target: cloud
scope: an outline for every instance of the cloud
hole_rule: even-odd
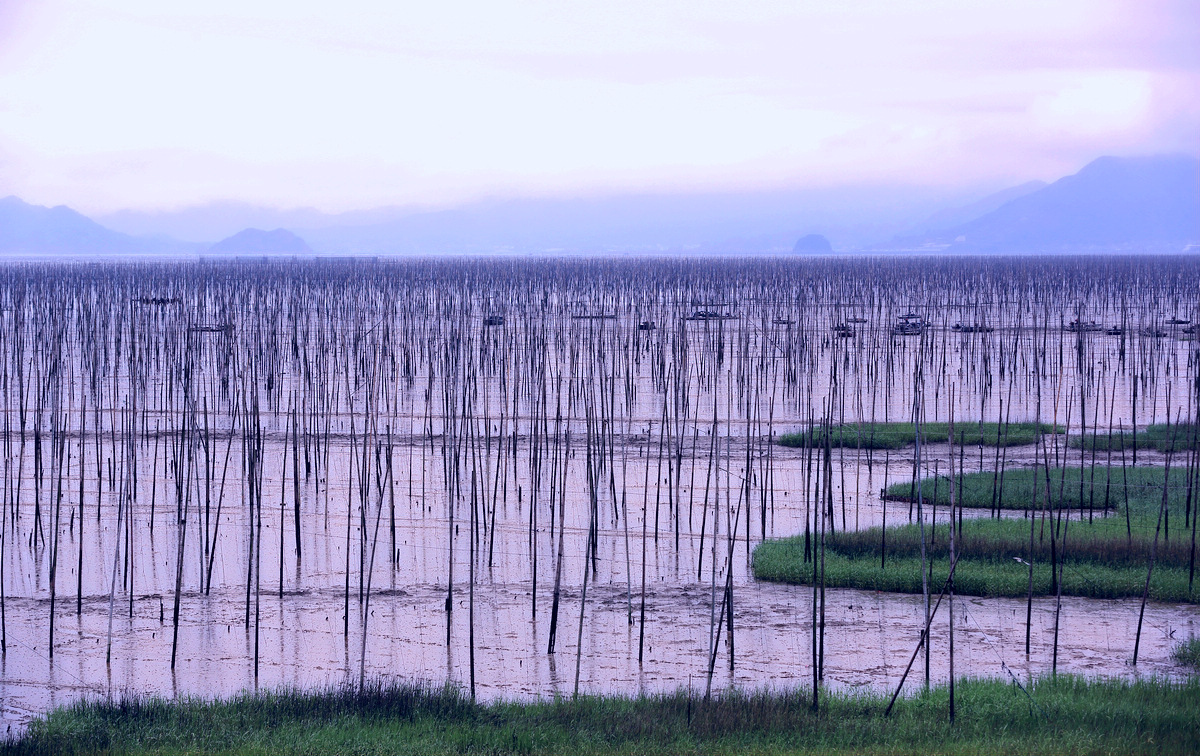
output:
[[[817,2],[453,2],[433,4],[216,1],[187,7],[140,0],[48,0],[1,17],[18,40],[0,59],[0,140],[28,171],[5,177],[15,190],[102,209],[229,198],[340,209],[373,203],[450,202],[486,193],[583,192],[888,181],[959,184],[1054,176],[1106,151],[1197,150],[1200,28],[1195,2],[1091,0],[979,2],[865,0],[852,6]]]
[[[1088,71],[1073,76],[1055,91],[1047,95],[1035,98],[1030,109],[1034,124],[1046,130],[1086,134],[1120,132],[1135,128],[1144,122],[1148,113],[1152,97],[1152,75],[1141,71]]]

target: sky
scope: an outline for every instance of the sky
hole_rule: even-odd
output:
[[[890,185],[999,188],[1032,179],[1056,180],[1103,154],[1200,153],[1200,3],[1193,0],[857,0],[853,2],[657,0],[366,2],[227,0],[0,0],[0,194],[99,214],[122,209],[164,210],[222,200],[336,212],[386,205],[444,207],[484,197],[564,196]]]

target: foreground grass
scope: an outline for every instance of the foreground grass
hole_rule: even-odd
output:
[[[948,690],[939,687],[899,701],[890,718],[884,718],[885,698],[869,695],[824,695],[820,713],[812,713],[805,693],[728,695],[706,702],[683,693],[634,699],[610,697],[527,704],[504,703],[474,705],[453,690],[431,691],[405,686],[368,686],[365,691],[340,690],[243,696],[225,702],[134,700],[80,703],[54,712],[2,747],[5,754],[314,753],[544,754],[781,753],[1195,753],[1200,750],[1200,731],[1194,719],[1200,708],[1200,681],[1102,681],[1060,676],[1022,688],[1003,681],[963,680],[956,688],[957,719],[952,727],[947,720]]]
[[[1141,597],[1162,499],[1165,468],[1097,469],[1094,481],[1089,470],[1069,469],[1050,471],[1051,491],[1055,506],[1078,509],[1087,504],[1096,488],[1097,506],[1106,499],[1121,506],[1115,515],[1062,521],[1065,531],[1051,544],[1051,521],[1043,511],[1045,471],[1019,470],[1006,473],[1002,496],[995,497],[1001,508],[1036,507],[1031,518],[966,518],[956,546],[960,558],[955,573],[955,591],[965,595],[1022,597],[1028,594],[1032,562],[1034,596],[1052,595],[1056,589],[1051,569],[1052,558],[1062,559],[1062,594],[1105,599]],[[919,594],[922,590],[920,529],[911,523],[899,526],[827,534],[825,577],[827,586]],[[1186,497],[1186,470],[1172,470],[1168,492],[1168,512],[1174,512],[1159,532],[1149,596],[1160,601],[1195,603],[1200,599],[1191,580],[1192,544],[1182,516]],[[801,535],[762,543],[754,551],[753,570],[756,578],[796,584],[812,584],[811,541]],[[949,569],[948,524],[926,525],[926,549],[933,590],[939,589]],[[992,506],[993,474],[975,473],[957,479],[965,505]],[[928,509],[949,504],[949,482],[920,481]],[[910,483],[888,488],[891,498],[909,498],[915,489]],[[1085,486],[1081,497],[1079,485],[1081,476]]]
[[[829,426],[830,442],[833,447],[872,449],[898,449],[916,443],[916,426],[912,423],[865,422]],[[1026,423],[1011,423],[1006,425],[985,423],[955,423],[955,443],[968,445],[1011,446],[1032,444],[1044,433],[1055,432],[1055,427],[1048,424]],[[780,435],[778,444],[788,447],[820,446],[824,444],[825,426],[814,426],[795,433]],[[922,423],[920,436],[925,443],[944,443],[950,439],[949,423]]]
[[[1172,451],[1176,452],[1195,449],[1200,443],[1200,429],[1194,424],[1154,424],[1139,432],[1123,431],[1096,433],[1087,433],[1070,439],[1070,445],[1075,448],[1100,451],[1131,449],[1135,446],[1140,449],[1151,449],[1163,452]]]

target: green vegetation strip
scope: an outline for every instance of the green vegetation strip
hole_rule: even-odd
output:
[[[1051,524],[1044,513],[1044,496],[1033,494],[1033,470],[1006,473],[1003,498],[1006,508],[1016,508],[1021,501],[1034,503],[1033,518],[965,518],[957,548],[961,558],[955,573],[955,591],[966,595],[1026,597],[1032,561],[1034,595],[1052,595],[1055,589],[1050,568],[1052,556],[1062,560],[1062,594],[1105,599],[1141,597],[1162,498],[1165,468],[1145,468],[1126,470],[1098,468],[1093,483],[1090,470],[1067,469],[1062,487],[1063,471],[1051,470],[1052,500],[1076,509],[1090,498],[1089,486],[1100,489],[1111,474],[1113,479],[1107,489],[1108,500],[1119,507],[1115,515],[1091,517],[1077,511],[1065,524],[1065,532],[1051,548]],[[916,524],[898,526],[827,534],[825,585],[879,591],[921,593],[921,535]],[[1194,603],[1200,598],[1189,583],[1192,546],[1183,516],[1186,499],[1186,470],[1173,469],[1168,488],[1168,514],[1159,536],[1149,597],[1163,601]],[[753,569],[756,578],[795,584],[812,583],[811,543],[802,535],[761,543],[754,552]],[[940,586],[949,568],[948,524],[926,527],[926,547],[932,586]],[[966,502],[986,507],[991,500],[992,473],[978,473],[962,476],[960,490]],[[935,505],[948,506],[948,486],[944,479],[935,490],[932,480],[921,480],[930,516]],[[1078,487],[1081,473],[1086,477],[1082,500]],[[1020,498],[1022,475],[1026,478],[1024,498]],[[1044,471],[1038,471],[1041,489],[1044,494]],[[1117,483],[1128,477],[1128,488]]]
[[[1162,496],[1165,467],[1107,467],[1098,465],[1094,468],[1089,467],[1005,469],[1002,478],[998,473],[984,472],[955,476],[954,497],[964,508],[1032,510],[1045,510],[1048,490],[1050,508],[1091,509],[1123,508],[1127,492],[1132,510],[1157,513]],[[919,484],[923,501],[931,505],[949,506],[952,487],[949,476],[923,478]],[[1169,507],[1181,513],[1186,504],[1187,470],[1183,466],[1172,469],[1169,490]],[[883,498],[896,501],[916,501],[917,487],[909,480],[888,486]]]
[[[459,693],[400,686],[369,686],[364,690],[248,695],[223,702],[140,700],[80,703],[54,712],[2,747],[7,754],[177,753],[312,754],[345,753],[480,754],[653,754],[914,753],[1141,753],[1188,754],[1200,751],[1200,731],[1194,719],[1200,707],[1200,681],[1102,681],[1059,675],[1022,688],[1005,681],[963,680],[956,688],[957,722],[948,724],[948,690],[940,687],[899,700],[890,718],[883,718],[883,695],[824,694],[819,714],[809,710],[810,697],[802,693],[731,694],[707,701],[681,693],[632,699],[609,697],[526,704],[472,704]]]
[[[1070,443],[1071,447],[1100,451],[1131,449],[1135,446],[1139,449],[1150,449],[1162,452],[1172,451],[1176,452],[1196,449],[1200,442],[1200,428],[1195,424],[1155,424],[1135,433],[1130,431],[1118,431],[1098,433],[1090,432],[1071,438]]]
[[[920,557],[889,555],[883,568],[878,553],[866,559],[844,556],[831,545],[826,557],[825,568],[826,586],[916,594],[922,593]],[[1080,563],[1067,557],[1062,575],[1062,595],[1107,599],[1140,597],[1145,583],[1146,567],[1110,567],[1103,565]],[[955,572],[955,589],[958,594],[988,597],[1026,597],[1028,589],[1029,569],[1027,562],[980,559],[963,556]],[[763,543],[754,551],[753,572],[758,579],[805,585],[812,583],[812,564],[803,560],[803,537]],[[1188,590],[1188,569],[1160,566],[1155,567],[1150,586],[1150,599],[1186,603],[1196,603],[1196,595]],[[1033,591],[1035,596],[1053,596],[1050,562],[1034,563]],[[947,575],[948,560],[929,563],[931,590],[937,591]]]
[[[912,423],[865,423],[834,424],[828,428],[831,446],[838,447],[872,449],[898,449],[916,443],[916,426]],[[955,443],[967,445],[1010,446],[1033,444],[1044,433],[1056,432],[1055,426],[1049,424],[1021,423],[1000,424],[996,423],[955,423]],[[824,445],[825,426],[818,425],[778,437],[778,443],[783,446],[803,448]],[[949,423],[934,422],[921,424],[921,439],[929,443],[944,443],[950,440]]]

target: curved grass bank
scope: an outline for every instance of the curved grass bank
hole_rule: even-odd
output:
[[[475,705],[454,691],[431,691],[399,685],[307,693],[248,695],[221,702],[142,700],[82,703],[57,710],[2,747],[4,754],[314,753],[513,754],[641,754],[966,753],[1141,753],[1188,754],[1200,751],[1200,731],[1194,719],[1200,707],[1200,681],[1107,681],[1061,676],[1022,688],[1004,681],[964,680],[956,686],[957,719],[953,727],[947,722],[948,691],[941,687],[899,700],[891,718],[883,718],[883,695],[823,694],[820,713],[811,712],[807,693],[727,695],[707,702],[683,693],[634,699],[609,697],[529,704],[502,703]]]
[[[864,422],[829,426],[830,444],[835,447],[871,449],[899,449],[916,443],[916,426],[912,423]],[[1049,424],[1025,423],[1010,423],[1006,425],[984,422],[984,423],[955,423],[955,443],[964,445],[1015,446],[1033,444],[1044,433],[1056,432],[1055,426]],[[801,448],[824,445],[825,427],[815,426],[793,433],[780,435],[778,444],[787,447]],[[945,443],[950,439],[949,423],[935,422],[921,424],[921,439],[928,443]]]
[[[995,500],[999,509],[1032,509],[1031,518],[964,517],[957,545],[959,560],[955,573],[955,591],[965,595],[1023,597],[1029,593],[1029,564],[1033,564],[1033,595],[1054,595],[1051,561],[1062,559],[1062,594],[1105,599],[1141,597],[1163,496],[1165,468],[1096,469],[1094,479],[1089,468],[1050,471],[1051,516],[1045,508],[1045,471],[1019,470],[1006,472],[1002,494],[993,498],[994,475],[978,472],[959,477],[958,492],[965,506],[989,508]],[[920,530],[915,524],[826,534],[826,586],[906,593],[921,593]],[[1161,601],[1196,603],[1200,593],[1190,581],[1193,555],[1190,528],[1183,527],[1187,492],[1186,470],[1173,468],[1167,490],[1168,515],[1159,531],[1149,597]],[[754,551],[752,566],[756,578],[796,584],[810,584],[814,575],[806,536],[800,535],[761,543]],[[949,525],[926,526],[926,549],[933,586],[941,585],[949,569]],[[949,507],[949,481],[920,480],[928,518],[936,507]],[[906,482],[887,489],[890,498],[909,500],[915,488]],[[1052,518],[1061,522],[1058,538],[1051,543]],[[1092,518],[1082,511],[1091,501],[1099,511]],[[1105,502],[1116,508],[1112,515],[1099,508]],[[1070,520],[1062,512],[1075,509]]]

